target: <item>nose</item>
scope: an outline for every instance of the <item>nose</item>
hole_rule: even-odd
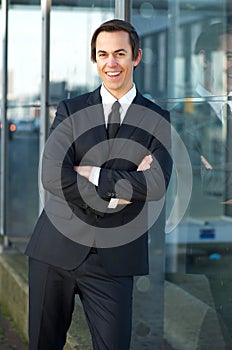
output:
[[[109,67],[113,67],[117,65],[117,62],[115,57],[113,56],[115,55],[109,55],[108,59],[107,64]]]

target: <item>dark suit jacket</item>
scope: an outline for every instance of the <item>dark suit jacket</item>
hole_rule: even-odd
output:
[[[222,123],[207,100],[206,101],[194,102],[193,108],[189,108],[185,102],[178,105],[170,111],[172,122],[184,142],[189,154],[192,166],[193,175],[201,176],[202,191],[206,194],[220,196],[224,193],[225,181],[225,158],[226,146],[223,134]],[[202,154],[212,166],[213,170],[205,168],[200,159]]]
[[[140,275],[148,273],[147,209],[147,201],[157,201],[162,207],[171,172],[172,164],[170,153],[171,142],[169,118],[169,113],[144,97],[138,92],[126,115],[117,135],[110,145],[108,143],[99,88],[93,92],[64,101],[59,104],[54,122],[51,128],[51,133],[46,145],[43,157],[42,170],[42,180],[44,188],[51,194],[39,218],[26,251],[27,255],[55,266],[67,269],[74,269],[85,259],[93,243],[97,245],[99,254],[103,265],[110,274],[117,275]],[[79,164],[93,165],[101,167],[99,182],[98,188],[75,172],[72,167]],[[136,172],[137,166],[148,152],[153,155],[152,168],[144,172]],[[119,206],[115,209],[108,209],[108,205],[111,198],[123,198],[129,200],[133,203],[123,207]]]

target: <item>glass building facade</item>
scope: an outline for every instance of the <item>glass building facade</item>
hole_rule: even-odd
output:
[[[211,350],[232,349],[232,246],[232,189],[231,174],[232,154],[230,112],[232,89],[232,2],[224,0],[155,0],[151,1],[129,0],[58,0],[54,1],[20,0],[1,0],[2,54],[0,58],[0,89],[1,111],[0,119],[1,195],[1,208],[0,227],[6,243],[10,242],[23,252],[41,208],[44,194],[41,190],[38,172],[40,158],[47,135],[48,128],[54,117],[56,106],[59,101],[95,89],[100,83],[95,66],[90,60],[90,38],[95,28],[107,19],[118,18],[130,20],[140,34],[143,57],[139,68],[135,70],[135,83],[141,92],[161,106],[169,110],[171,115],[174,169],[167,195],[166,222],[165,234],[157,236],[155,228],[150,231],[150,275],[137,278],[135,283],[132,349],[161,349],[192,350],[196,349]],[[149,212],[152,221],[153,210],[152,205]]]

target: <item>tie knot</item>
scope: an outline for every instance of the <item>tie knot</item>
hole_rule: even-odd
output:
[[[115,112],[119,112],[120,106],[121,106],[119,102],[118,101],[117,99],[113,104],[112,107],[112,111]]]

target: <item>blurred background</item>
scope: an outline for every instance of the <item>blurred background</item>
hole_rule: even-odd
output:
[[[156,235],[156,224],[150,230],[150,249],[151,273],[149,277],[138,278],[135,285],[135,305],[133,349],[152,349],[162,343],[164,337],[174,349],[232,349],[232,219],[232,186],[231,177],[232,149],[230,143],[231,122],[230,99],[232,92],[232,5],[230,0],[155,0],[151,1],[129,0],[56,0],[52,1],[44,0],[2,0],[0,8],[0,24],[2,28],[2,53],[0,57],[0,89],[1,111],[0,117],[1,201],[0,228],[5,246],[13,245],[18,252],[23,253],[41,209],[44,195],[40,189],[39,172],[39,161],[58,102],[94,89],[100,84],[95,65],[90,60],[90,39],[95,28],[105,21],[115,17],[129,20],[136,28],[141,38],[143,57],[140,66],[135,72],[135,83],[143,94],[170,112],[172,122],[174,169],[167,195],[166,208],[166,228],[162,235]],[[150,205],[151,223],[155,208]]]

